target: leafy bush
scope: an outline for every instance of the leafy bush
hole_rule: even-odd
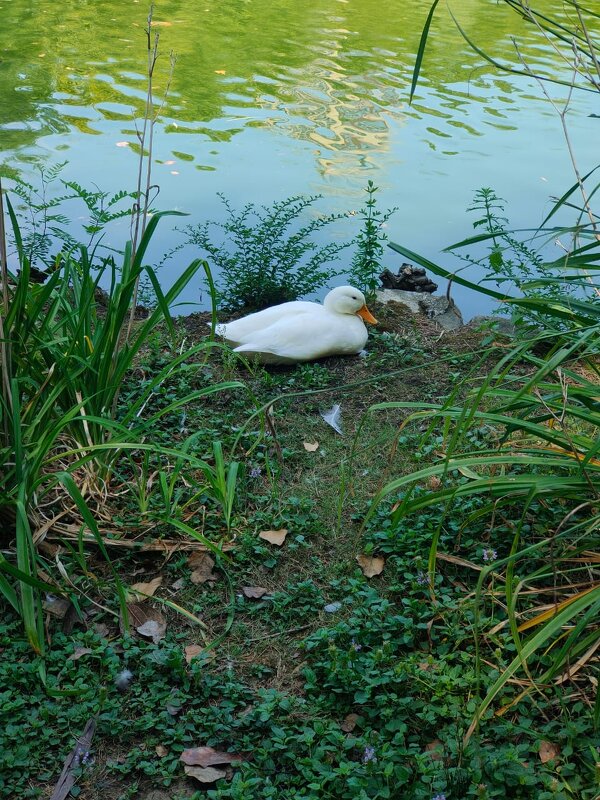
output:
[[[332,214],[319,216],[304,224],[299,221],[302,216],[321,196],[294,196],[275,203],[270,208],[249,203],[240,211],[235,210],[224,196],[219,195],[228,215],[225,222],[210,222],[186,228],[189,242],[205,251],[212,267],[217,269],[217,283],[221,306],[230,311],[236,310],[255,311],[280,303],[297,299],[320,289],[339,272],[326,265],[335,260],[348,243],[329,242],[323,246],[313,239],[313,235],[344,215]],[[222,230],[225,237],[220,241],[215,241],[212,232],[213,227]]]

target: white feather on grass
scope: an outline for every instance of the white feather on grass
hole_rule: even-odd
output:
[[[343,432],[341,428],[341,408],[339,404],[335,404],[332,408],[326,411],[320,411],[321,415],[325,422],[330,425],[333,429],[341,435],[343,435]]]

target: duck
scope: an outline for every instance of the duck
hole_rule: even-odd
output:
[[[368,336],[364,321],[374,325],[377,321],[367,308],[364,294],[356,288],[347,285],[334,288],[324,298],[323,304],[307,301],[293,301],[273,306],[231,322],[217,326],[216,332],[237,352],[256,362],[264,364],[288,364],[311,361],[329,356],[357,354],[364,349]]]

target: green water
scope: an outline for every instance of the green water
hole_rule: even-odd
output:
[[[533,81],[500,74],[468,49],[444,12],[436,22],[427,53],[424,77],[412,106],[407,106],[411,72],[428,4],[418,0],[205,0],[156,3],[154,12],[162,55],[155,74],[158,97],[166,86],[170,49],[178,54],[171,89],[159,117],[154,145],[154,180],[162,187],[157,206],[188,211],[193,222],[222,215],[215,193],[222,190],[234,203],[269,202],[291,194],[322,193],[321,211],[345,211],[359,207],[369,177],[381,187],[380,205],[400,207],[387,226],[389,237],[436,259],[440,248],[471,233],[465,210],[478,186],[492,186],[508,203],[508,213],[515,225],[536,225],[550,206],[549,196],[561,194],[573,181],[559,120]],[[34,179],[36,166],[67,161],[61,177],[112,191],[134,186],[136,131],[144,103],[147,5],[136,0],[63,0],[0,0],[0,173]],[[470,37],[500,60],[514,62],[513,34],[536,69],[562,75],[563,66],[556,54],[536,42],[535,32],[494,2],[454,0],[453,6]],[[582,173],[594,166],[598,127],[589,96],[574,99],[572,114],[572,134]],[[190,253],[183,252],[163,268],[163,280],[168,284]],[[165,250],[181,241],[177,232],[164,225],[159,250]],[[483,309],[478,300],[459,293],[455,296],[469,314]],[[126,231],[125,223],[112,233],[115,244]],[[555,0],[543,0],[542,8],[561,8]],[[389,267],[399,267],[399,258],[390,254]],[[186,299],[198,300],[198,286]],[[348,227],[333,233],[346,237]]]

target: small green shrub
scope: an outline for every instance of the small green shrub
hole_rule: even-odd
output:
[[[367,299],[374,297],[378,284],[378,277],[383,267],[382,258],[384,250],[383,244],[388,238],[382,230],[387,221],[397,209],[396,207],[383,212],[377,208],[376,192],[380,189],[369,179],[366,189],[368,199],[359,212],[363,225],[355,240],[356,250],[348,274],[350,283],[363,291]]]
[[[313,239],[313,235],[344,215],[337,214],[321,215],[304,224],[300,222],[302,216],[321,196],[295,196],[277,202],[270,207],[247,204],[241,211],[235,210],[225,196],[218,194],[227,212],[227,219],[223,222],[210,221],[200,225],[187,227],[188,241],[204,250],[212,267],[218,270],[217,283],[221,307],[230,311],[241,309],[255,311],[276,304],[297,299],[320,289],[340,272],[328,266],[349,243],[332,242],[322,245]],[[220,242],[213,238],[213,228],[221,229],[225,237]]]

